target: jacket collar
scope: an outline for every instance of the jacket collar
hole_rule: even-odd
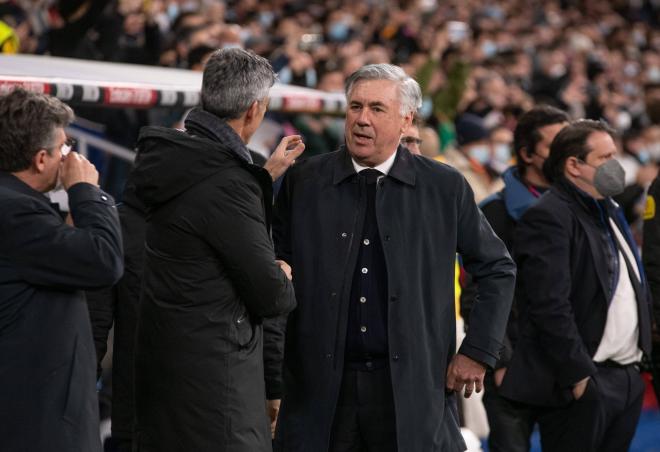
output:
[[[11,173],[0,171],[0,185],[28,196],[30,196],[42,203],[49,206],[54,212],[60,215],[60,213],[58,205],[50,202],[50,200],[47,196],[31,187]]]
[[[248,149],[236,132],[224,121],[212,114],[200,108],[194,108],[189,113],[185,120],[185,126],[188,133],[206,138],[210,140],[224,144],[241,158],[249,163],[253,163]]]
[[[413,156],[404,147],[400,146],[397,148],[395,160],[387,176],[409,185],[414,186],[416,182],[416,177],[415,170],[413,166]],[[336,155],[337,163],[334,168],[333,180],[333,184],[337,185],[352,176],[357,174],[354,167],[349,153],[345,145],[342,145]]]
[[[527,186],[521,180],[518,169],[515,166],[508,169],[503,175],[505,186],[502,192],[506,208],[508,213],[515,221],[519,221],[528,208],[536,202],[537,198],[532,194]]]
[[[604,211],[609,214],[618,207],[614,201],[609,197],[601,200],[597,200],[576,186],[564,177],[560,177],[554,184],[553,187],[560,197],[574,201],[590,214],[599,218]]]

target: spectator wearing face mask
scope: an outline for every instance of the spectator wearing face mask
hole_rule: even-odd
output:
[[[516,229],[513,248],[518,270],[517,299],[521,329],[512,358],[499,390],[502,396],[531,407],[542,408],[538,419],[543,451],[628,451],[641,411],[645,385],[639,373],[639,361],[651,352],[651,303],[647,278],[629,228],[621,210],[610,198],[624,189],[624,170],[614,158],[617,152],[613,130],[601,122],[580,119],[560,131],[553,141],[543,170],[552,187],[537,203],[526,211]]]
[[[475,199],[478,203],[491,194],[503,188],[502,180],[491,172],[488,167],[492,153],[492,144],[490,140],[490,134],[481,117],[466,112],[458,118],[455,124],[457,145],[457,149],[447,149],[446,154],[447,163],[456,168],[462,173],[474,191]]]
[[[549,154],[550,145],[557,134],[569,121],[569,117],[564,111],[548,106],[540,106],[532,109],[521,116],[514,131],[515,165],[510,166],[504,173],[503,178],[506,187],[487,198],[479,205],[494,231],[511,252],[516,226],[527,209],[536,203],[542,194],[550,186],[542,170],[543,164]],[[505,339],[505,348],[494,370],[486,375],[483,401],[488,417],[490,432],[488,440],[489,450],[493,452],[525,452],[529,450],[530,439],[537,415],[534,409],[508,401],[499,394],[499,388],[506,373],[518,335],[518,324],[519,312],[514,298]],[[470,310],[476,301],[477,287],[470,275],[466,273],[466,285],[461,294],[461,315],[469,326]],[[493,134],[493,143],[498,138],[496,129]]]

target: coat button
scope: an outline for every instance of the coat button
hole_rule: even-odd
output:
[[[363,274],[367,274],[368,273],[368,269],[365,267],[361,269],[361,271]]]
[[[398,361],[399,359],[399,354],[397,353],[393,353],[392,358],[394,361]]]
[[[366,297],[360,297],[359,299],[360,303],[364,304],[365,302],[366,304],[367,299],[366,301]]]
[[[342,232],[341,235],[342,238],[345,238],[349,235],[345,232]]]
[[[325,356],[327,359],[331,359],[333,355],[331,353],[327,353]]]
[[[369,239],[364,239],[363,242],[364,245],[367,246],[371,243],[370,242]]]
[[[361,326],[360,330],[362,333],[366,333],[367,329],[366,326]]]
[[[331,295],[331,297],[336,297],[337,293],[336,292],[332,292]]]
[[[101,195],[101,199],[104,201],[107,201],[108,199],[109,198],[105,195]]]
[[[391,236],[390,235],[386,235],[385,237],[385,241],[389,241],[391,240]]]

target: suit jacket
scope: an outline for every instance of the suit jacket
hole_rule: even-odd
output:
[[[96,187],[85,183],[76,184],[68,190],[70,208],[76,227],[66,225],[44,195],[34,190],[11,174],[0,172],[0,207],[3,217],[0,227],[0,407],[0,434],[2,451],[55,451],[92,452],[101,450],[98,422],[98,403],[95,384],[95,355],[87,306],[82,289],[100,287],[115,283],[123,271],[122,247],[119,222],[113,199]]]
[[[480,281],[481,295],[473,310],[471,328],[459,352],[491,366],[498,359],[514,286],[515,267],[503,244],[495,235],[475,203],[471,189],[460,173],[446,165],[410,153],[400,146],[389,174],[380,181],[376,196],[376,215],[387,268],[389,365],[392,379],[399,451],[464,451],[453,395],[448,397],[445,391],[446,368],[455,351],[454,261],[457,250],[463,254],[465,267]],[[277,200],[273,228],[277,254],[292,265],[298,307],[289,316],[285,346],[284,393],[275,440],[275,449],[288,452],[321,452],[327,450],[343,372],[349,297],[360,237],[359,216],[361,202],[357,175],[347,150],[311,157],[288,170]]]
[[[646,280],[636,247],[622,212],[610,198],[600,202],[582,193],[567,180],[560,180],[537,203],[526,212],[518,226],[514,243],[514,254],[519,270],[517,299],[520,311],[520,336],[501,389],[501,394],[514,400],[541,406],[560,406],[573,400],[572,385],[598,371],[592,360],[598,348],[605,328],[609,303],[613,295],[613,281],[618,280],[618,271],[611,271],[614,252],[609,233],[609,217],[614,219],[634,254],[642,277],[642,292],[637,298],[639,321],[639,346],[647,354],[650,350],[650,302]],[[617,264],[621,266],[626,264],[622,261]]]

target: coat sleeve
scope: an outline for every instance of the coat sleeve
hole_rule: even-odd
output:
[[[292,182],[294,175],[295,167],[285,173],[281,186],[278,192],[274,209],[273,224],[273,235],[275,250],[277,257],[291,264],[292,260],[290,222],[290,208],[292,188]]]
[[[107,345],[109,334],[114,322],[116,298],[116,286],[106,288],[87,291],[86,295],[90,318],[97,360],[97,378],[101,377],[102,368],[101,364],[107,351]]]
[[[512,301],[516,272],[515,265],[503,243],[495,234],[475,202],[473,193],[466,180],[461,177],[460,181],[458,203],[458,232],[457,241],[458,251],[461,255],[465,269],[471,275],[478,287],[478,296],[474,298],[470,314],[470,326],[458,353],[460,353],[494,368],[503,346],[502,342],[505,332]]]
[[[120,227],[117,212],[112,198],[93,185],[79,182],[68,190],[69,202],[75,227],[68,226],[44,204],[34,200],[0,206],[7,214],[3,220],[1,229],[5,238],[2,242],[2,251],[15,265],[21,277],[30,284],[69,289],[81,289],[98,288],[114,284],[123,273],[123,259]]]
[[[570,241],[569,232],[555,213],[542,209],[530,208],[517,227],[514,243],[514,254],[519,266],[520,295],[529,319],[538,336],[541,347],[549,358],[552,366],[556,371],[557,381],[563,387],[567,388],[597,371],[579,334],[571,303]]]
[[[494,232],[504,243],[510,253],[510,244],[507,240],[511,236],[512,221],[508,219],[506,208],[503,200],[498,197],[480,205],[480,208]],[[506,330],[503,340],[503,347],[500,358],[496,364],[495,368],[507,367],[511,359],[513,351],[513,343],[512,338],[517,336],[517,325],[515,321],[516,316],[514,312],[516,309],[514,296],[511,313],[508,318]],[[478,297],[478,288],[476,283],[470,274],[465,272],[465,286],[461,292],[460,303],[461,315],[464,319],[466,325],[469,329],[470,313],[475,302]]]
[[[657,177],[649,189],[644,217],[644,231],[643,250],[642,257],[653,301],[654,315],[656,326],[660,329],[660,216],[658,213],[658,205],[660,202],[660,177]]]
[[[209,244],[215,249],[235,286],[241,299],[251,314],[261,317],[273,317],[290,312],[296,306],[293,286],[276,262],[272,242],[266,225],[264,209],[258,187],[239,181],[228,181],[216,189],[205,214],[205,237]]]
[[[264,372],[267,400],[281,399],[283,394],[282,369],[284,354],[285,333],[287,321],[287,316],[283,315],[274,318],[264,319],[263,327],[264,333]]]

